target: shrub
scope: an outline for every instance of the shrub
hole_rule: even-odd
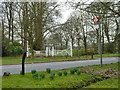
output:
[[[67,71],[64,71],[63,73],[66,77],[67,75]]]
[[[80,71],[77,71],[77,75],[80,75]]]
[[[74,74],[75,72],[72,68],[70,71],[70,74]]]
[[[78,56],[78,50],[74,49],[73,50],[73,56]]]
[[[115,51],[115,44],[113,43],[107,43],[105,46],[105,51],[108,53],[114,53]]]
[[[45,74],[40,74],[40,78],[42,79],[45,78]]]
[[[21,76],[22,75],[22,71],[20,71]]]
[[[38,74],[36,72],[34,75],[33,73],[33,78],[38,79]]]
[[[51,74],[55,76],[55,73],[53,73]]]
[[[77,72],[78,70],[78,68],[74,68],[74,71]]]
[[[58,72],[58,76],[62,76],[62,72]]]
[[[53,80],[55,76],[54,74],[51,74],[50,77],[51,80]]]
[[[80,52],[80,54],[85,54],[85,50],[83,49],[81,49]]]
[[[16,46],[20,46],[22,45],[18,42],[12,42],[14,43],[10,45]]]
[[[32,74],[35,74],[36,72],[36,70],[31,70]]]
[[[47,73],[51,73],[51,69],[49,68],[47,68],[46,71]]]
[[[11,56],[21,55],[23,52],[23,48],[20,46],[9,46],[8,49],[8,55]]]
[[[8,52],[5,46],[2,46],[2,57],[7,56],[8,56]]]

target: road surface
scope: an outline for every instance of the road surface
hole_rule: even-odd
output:
[[[25,64],[25,72],[31,72],[31,70],[44,71],[47,69],[45,68],[51,68],[52,70],[56,70],[68,68],[81,66],[94,65],[100,64],[100,59],[99,58],[95,60],[91,60],[79,61],[71,61],[57,62],[43,63],[28,64]],[[22,66],[23,65],[2,65],[4,66],[0,66],[0,71],[2,71],[0,75],[1,77],[5,71],[7,71],[11,73],[12,74],[20,73]],[[120,58],[118,57],[105,57],[107,58],[103,58],[103,64],[115,63],[119,61],[120,61]]]

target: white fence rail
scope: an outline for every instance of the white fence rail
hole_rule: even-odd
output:
[[[54,50],[53,54],[54,52],[54,56],[65,56],[66,54],[71,55],[71,51],[69,50]],[[46,56],[46,51],[45,50],[41,51],[35,51],[34,49],[34,56]],[[48,54],[48,56],[52,56],[52,51],[49,51]],[[29,51],[28,56],[31,56],[31,52],[30,53]]]
[[[61,56],[70,55],[72,58],[72,45],[71,43],[70,50],[65,49],[67,50],[55,50],[53,46],[51,47],[46,47],[46,50],[40,51],[35,51],[34,49],[34,56]],[[28,46],[28,41],[27,44],[27,57],[30,56],[31,56],[31,52],[29,52],[30,50]]]

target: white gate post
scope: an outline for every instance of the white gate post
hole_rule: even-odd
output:
[[[72,53],[72,42],[70,46],[71,52],[71,58],[73,56]]]
[[[48,47],[46,47],[46,58],[48,55]]]
[[[52,56],[54,56],[54,47],[52,47]]]
[[[27,50],[26,54],[28,55],[26,55],[28,58],[29,51],[28,44],[28,40],[27,43]]]

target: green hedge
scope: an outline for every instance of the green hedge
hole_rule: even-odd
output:
[[[22,47],[20,46],[9,46],[8,51],[8,55],[10,56],[14,56],[21,55],[23,52],[24,51]]]
[[[87,49],[87,53],[85,53],[85,50],[84,49],[80,49],[79,52],[80,55],[85,54],[96,53],[94,52],[95,51],[91,49]],[[73,49],[73,56],[78,56],[78,50],[77,49]]]
[[[115,44],[113,43],[107,43],[105,46],[105,52],[108,53],[114,53],[115,51]]]
[[[15,56],[23,54],[24,51],[23,48],[19,42],[17,42],[9,43],[9,46],[7,48],[7,42],[9,41],[5,41],[5,45],[2,46],[2,56]]]

